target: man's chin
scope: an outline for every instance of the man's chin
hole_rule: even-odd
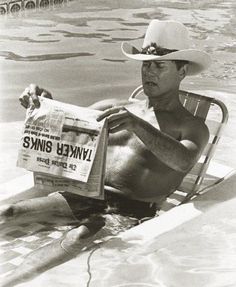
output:
[[[158,86],[156,85],[143,85],[144,92],[147,96],[151,98],[152,97],[156,97],[159,93],[160,92]]]

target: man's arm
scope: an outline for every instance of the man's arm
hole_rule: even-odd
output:
[[[52,99],[52,95],[50,92],[43,88],[41,88],[35,84],[31,84],[23,91],[24,92],[20,95],[19,100],[21,104],[24,108],[28,108],[30,104],[31,105],[34,105],[35,108],[39,108],[40,104],[39,97],[44,97]],[[89,106],[89,108],[98,110],[103,111],[116,106],[123,106],[129,103],[127,100],[110,99],[106,99],[97,102]]]
[[[197,161],[203,149],[208,141],[209,135],[207,128],[201,122],[195,122],[191,130],[190,125],[191,124],[187,124],[183,138],[181,141],[179,141],[164,133],[154,127],[145,121],[141,120],[142,121],[137,122],[133,131],[153,154],[161,161],[167,165],[171,168],[177,171],[185,173],[188,172]]]
[[[89,108],[102,111],[119,106],[123,106],[131,103],[126,100],[120,100],[113,98],[111,99],[107,99],[96,102],[93,104],[89,106]]]
[[[108,110],[99,116],[97,120],[100,120],[106,117],[108,118],[108,122],[110,133],[115,133],[124,129],[134,133],[157,158],[174,170],[185,173],[188,172],[197,160],[208,140],[209,135],[206,126],[199,121],[196,121],[186,124],[185,131],[181,141],[176,140],[170,136],[157,129],[147,122],[131,113],[124,108],[117,107]]]

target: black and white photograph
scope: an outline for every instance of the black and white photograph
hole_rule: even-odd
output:
[[[231,0],[16,0],[0,0],[0,287],[7,287],[232,287],[236,286],[236,101],[236,3]]]

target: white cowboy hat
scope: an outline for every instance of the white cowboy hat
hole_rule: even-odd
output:
[[[189,48],[189,40],[188,31],[186,27],[181,23],[176,21],[166,21],[152,20],[149,25],[146,32],[142,48],[142,51],[140,51],[136,48],[126,42],[123,42],[121,47],[123,54],[130,58],[141,61],[156,60],[154,61],[175,60],[183,60],[189,62],[187,75],[191,75],[196,74],[207,68],[211,63],[211,59],[208,53],[198,50]],[[164,55],[158,55],[157,46],[166,49],[168,53]]]

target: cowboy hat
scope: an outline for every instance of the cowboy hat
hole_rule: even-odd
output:
[[[187,75],[193,75],[198,73],[205,69],[210,65],[211,61],[209,54],[199,50],[189,48],[189,40],[188,31],[186,27],[181,23],[176,21],[166,21],[152,20],[149,25],[146,32],[141,51],[126,42],[123,42],[121,47],[123,54],[130,58],[141,61],[149,61],[153,60],[157,61],[172,60],[176,60],[187,61],[189,62]],[[159,53],[158,48],[167,52],[164,55]]]

